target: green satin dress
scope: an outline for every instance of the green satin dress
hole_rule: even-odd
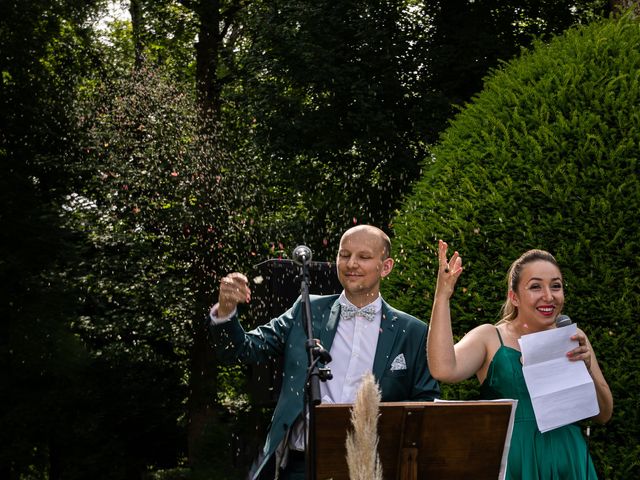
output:
[[[518,400],[507,467],[506,480],[597,480],[597,475],[588,452],[587,444],[578,425],[572,424],[543,433],[538,430],[532,405],[522,371],[521,352],[504,345],[500,334],[497,330],[501,345],[495,354],[480,390],[480,399],[498,399],[509,398]]]

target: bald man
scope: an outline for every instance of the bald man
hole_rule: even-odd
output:
[[[390,306],[380,297],[380,283],[393,269],[390,240],[383,231],[373,226],[360,225],[346,231],[341,239],[336,261],[338,278],[344,290],[340,295],[309,296],[313,322],[313,334],[330,353],[332,360],[329,365],[334,378],[321,383],[322,403],[353,403],[363,375],[372,371],[380,388],[383,402],[400,401],[429,401],[439,396],[439,386],[428,370],[425,351],[427,328],[425,323]],[[283,383],[263,450],[250,475],[251,479],[268,478],[261,475],[269,461],[274,459],[281,479],[305,479],[303,414],[307,365],[306,339],[301,300],[297,300],[286,313],[247,333],[238,321],[237,304],[250,302],[251,293],[247,279],[242,273],[232,273],[221,280],[218,302],[211,310],[210,329],[216,350],[224,362],[260,363],[270,357],[280,356],[284,359]]]

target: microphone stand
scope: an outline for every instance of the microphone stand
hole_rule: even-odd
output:
[[[294,253],[294,260],[299,264],[302,278],[301,283],[301,298],[303,318],[307,339],[305,343],[308,359],[307,381],[305,387],[305,405],[308,416],[308,428],[306,437],[305,461],[308,480],[316,480],[316,467],[315,415],[314,407],[321,403],[320,381],[324,381],[333,378],[329,368],[318,368],[318,362],[328,363],[332,360],[330,354],[323,348],[318,339],[313,338],[312,316],[309,298],[309,272],[308,265],[311,259],[311,252],[307,249],[304,254],[300,256],[296,255],[297,249]]]

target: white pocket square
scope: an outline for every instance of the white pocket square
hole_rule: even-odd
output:
[[[405,358],[403,354],[401,353],[394,359],[391,365],[390,370],[393,371],[402,370],[406,370],[407,368]]]

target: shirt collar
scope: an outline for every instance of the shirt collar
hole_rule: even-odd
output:
[[[353,303],[349,301],[345,294],[344,289],[338,300],[341,305],[348,305],[352,306],[356,308],[363,308],[369,305],[373,305],[375,310],[376,315],[381,311],[382,303],[382,298],[379,293],[377,298],[368,304],[361,307],[356,307]]]

